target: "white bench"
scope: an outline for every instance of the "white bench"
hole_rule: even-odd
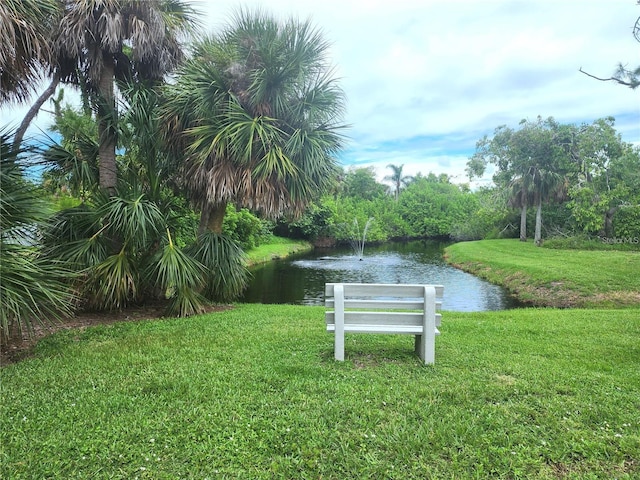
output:
[[[439,334],[441,315],[436,312],[441,309],[444,287],[440,285],[327,283],[325,287],[325,298],[327,331],[335,333],[335,360],[344,361],[344,333],[374,333],[407,334],[415,335],[415,351],[426,364],[433,364],[435,360],[435,336]]]

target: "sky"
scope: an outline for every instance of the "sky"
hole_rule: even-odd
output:
[[[619,62],[633,69],[640,64],[640,45],[632,35],[633,26],[640,13],[640,7],[635,0],[486,0],[482,2],[467,0],[202,0],[193,2],[206,33],[214,33],[231,20],[239,7],[257,8],[281,18],[310,19],[330,43],[329,59],[348,101],[344,122],[348,124],[346,148],[338,156],[344,168],[373,166],[379,180],[392,172],[386,165],[403,165],[403,175],[447,173],[456,183],[469,182],[464,169],[477,141],[501,125],[517,128],[520,120],[553,117],[561,123],[591,123],[598,118],[613,116],[623,140],[640,145],[640,89],[633,90],[615,83],[598,81],[580,72],[580,68],[593,75],[606,78],[612,76]],[[3,124],[18,123],[28,108],[0,109]],[[51,120],[42,112],[33,128],[41,128]],[[472,185],[490,182],[488,177]]]

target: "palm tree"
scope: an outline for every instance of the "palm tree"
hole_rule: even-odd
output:
[[[412,176],[403,176],[402,172],[404,165],[397,166],[393,164],[390,164],[386,167],[392,169],[392,174],[384,177],[384,180],[387,181],[392,182],[395,200],[398,201],[399,196],[401,189],[414,180]]]
[[[118,78],[157,81],[166,73],[176,67],[184,56],[178,38],[194,26],[194,11],[181,0],[60,0],[62,14],[51,34],[53,56],[49,63],[53,82],[36,103],[39,108],[52,93],[59,80],[83,85],[89,93],[99,121],[99,162],[100,186],[110,194],[114,194],[117,183],[116,148],[117,141],[114,79]],[[26,125],[37,112],[37,108],[25,118]]]
[[[33,86],[40,77],[42,65],[46,65],[50,61],[52,53],[49,40],[49,33],[59,11],[56,0],[3,0],[0,4],[0,44],[4,47],[0,48],[0,104],[9,101],[25,101],[33,90]]]
[[[35,186],[25,180],[22,170],[16,160],[19,155],[27,155],[32,153],[24,150],[18,152],[9,149],[8,135],[2,133],[0,140],[0,343],[4,344],[12,335],[21,338],[22,329],[32,330],[35,323],[50,324],[60,315],[68,314],[72,311],[73,297],[63,279],[70,277],[71,272],[61,267],[60,263],[47,259],[38,241],[38,234],[45,224],[49,212],[44,202],[40,200]]]
[[[121,172],[116,195],[110,196],[96,187],[98,179],[94,161],[97,155],[96,124],[94,120],[68,108],[61,111],[55,127],[62,136],[61,145],[54,145],[45,152],[45,159],[56,166],[51,175],[62,177],[73,191],[80,194],[85,193],[82,205],[57,213],[43,237],[50,257],[64,263],[79,274],[73,285],[82,298],[81,307],[102,310],[120,309],[135,303],[150,300],[168,300],[168,314],[184,316],[202,312],[207,300],[201,295],[211,270],[196,257],[180,247],[185,211],[166,187],[167,175],[162,173],[163,157],[157,131],[157,96],[153,90],[137,84],[121,87],[123,117],[121,137],[126,148],[121,160]]]
[[[526,242],[527,238],[527,210],[529,206],[533,204],[533,190],[532,177],[528,174],[524,174],[514,178],[509,184],[508,203],[510,207],[520,209],[520,241]]]
[[[333,156],[341,146],[340,121],[344,103],[343,94],[332,77],[325,57],[328,45],[310,23],[292,20],[282,23],[265,14],[242,11],[235,17],[235,23],[217,36],[205,39],[195,46],[193,58],[180,69],[176,84],[167,87],[163,123],[167,126],[166,139],[178,156],[187,153],[183,168],[184,184],[193,202],[201,211],[200,231],[220,232],[227,203],[233,202],[275,217],[285,211],[300,213],[311,199],[330,185],[337,168]]]
[[[542,244],[541,234],[542,220],[542,204],[553,200],[561,202],[565,200],[568,189],[567,178],[563,175],[556,171],[540,168],[536,168],[533,177],[533,181],[535,188],[534,200],[536,207],[536,218],[534,240],[536,247]]]

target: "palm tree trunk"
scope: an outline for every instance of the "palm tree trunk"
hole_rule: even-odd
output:
[[[60,81],[60,77],[57,71],[54,75],[50,84],[44,92],[40,95],[36,101],[28,111],[21,123],[15,134],[12,147],[14,152],[19,150],[19,149],[25,134],[30,124],[37,114],[42,106],[54,93]]]
[[[99,83],[98,115],[99,143],[99,179],[100,187],[107,192],[110,196],[114,196],[117,183],[116,151],[116,124],[113,78],[114,78],[114,63],[113,58],[109,55],[105,53],[103,69]]]
[[[201,215],[200,223],[198,232],[203,234],[205,228],[215,233],[222,234],[222,228],[227,206],[227,202],[222,202],[220,203],[203,208]]]
[[[521,207],[520,230],[520,241],[525,242],[527,241],[527,206],[525,205]]]
[[[209,216],[210,212],[208,205],[206,205],[202,207],[201,212],[197,234],[199,235],[204,234],[208,227]]]
[[[535,226],[534,241],[536,246],[540,246],[541,244],[541,228],[542,222],[541,209],[542,203],[540,199],[538,202],[536,213],[536,221]]]
[[[605,212],[604,219],[604,237],[614,237],[613,224],[613,218],[619,207],[615,206],[610,208]]]

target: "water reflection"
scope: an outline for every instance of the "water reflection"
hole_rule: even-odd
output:
[[[442,257],[443,250],[447,243],[430,241],[409,242],[385,244],[378,246],[367,246],[362,261],[349,249],[316,251],[301,256],[272,262],[254,268],[252,282],[241,301],[252,303],[285,303],[322,305],[324,300],[324,284],[330,282],[443,284],[445,288],[443,309],[451,311],[474,311],[501,310],[517,306],[516,302],[501,288],[452,267],[445,263]]]

